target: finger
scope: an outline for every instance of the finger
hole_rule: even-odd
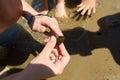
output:
[[[81,6],[81,7],[77,9],[77,12],[80,12],[83,8],[84,10],[85,5]]]
[[[56,38],[53,36],[51,36],[50,40],[48,42],[45,46],[41,53],[46,54],[48,57],[54,48],[56,44]]]
[[[40,25],[37,29],[37,31],[42,33],[46,31],[46,27],[41,25],[41,27]]]
[[[97,12],[96,11],[95,6],[93,9],[93,13]]]
[[[61,56],[59,58],[64,66],[66,66],[68,63],[70,59],[70,56],[65,47],[63,43],[59,45],[59,50],[61,54]]]
[[[51,53],[50,56],[49,56],[51,61],[54,62],[56,61],[56,57],[55,57],[54,53]]]
[[[60,52],[59,56],[59,60],[57,62],[56,60],[56,65],[60,65],[64,67],[67,65],[70,59],[70,56],[67,51],[63,43],[58,46],[59,50],[59,54]]]
[[[50,55],[51,56],[53,56],[57,58],[59,54],[58,53],[57,49],[53,49]]]
[[[59,27],[57,21],[53,18],[49,18],[51,19],[47,20],[47,24],[46,25],[54,32],[55,36],[63,36],[63,35]]]
[[[53,49],[53,51],[51,52],[53,52],[55,57],[59,57],[57,56],[59,55],[57,49]]]
[[[81,15],[84,15],[89,8],[91,6],[87,5],[82,12]]]
[[[91,8],[89,9],[87,14],[90,15],[91,13],[92,8],[91,10]]]
[[[69,55],[63,43],[62,43],[58,46],[60,54],[63,56],[68,56]]]
[[[44,34],[48,36],[50,36],[54,35],[53,31],[45,31]]]
[[[59,36],[63,36],[63,34],[60,28],[56,19],[54,18],[51,19],[55,22],[55,24],[56,28],[53,27],[52,30],[54,30],[57,35],[56,34],[57,38]]]
[[[46,38],[44,41],[45,43],[49,42],[50,38],[50,37]]]
[[[76,6],[79,7],[83,6],[83,3],[82,3],[79,5]]]
[[[50,55],[50,58],[52,62],[54,62],[58,60],[58,51],[55,49],[54,48]]]

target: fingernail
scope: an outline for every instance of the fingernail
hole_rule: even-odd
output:
[[[50,39],[51,43],[52,42],[56,39],[55,38],[53,35]]]

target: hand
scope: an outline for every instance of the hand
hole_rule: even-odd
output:
[[[81,15],[84,15],[87,12],[87,15],[90,15],[91,13],[95,13],[96,12],[95,6],[96,6],[96,0],[84,0],[81,4],[77,5],[77,7],[78,9],[77,9],[77,12],[83,11],[81,12]],[[87,12],[88,11],[88,12]]]
[[[51,33],[55,35],[56,36],[63,36],[63,35],[59,27],[56,19],[55,18],[51,18],[47,16],[42,15],[40,16],[34,16],[32,19],[32,21],[29,26],[33,29],[32,30],[39,32],[45,33],[47,28],[47,26],[50,30],[49,34],[50,33]]]
[[[38,79],[43,78],[47,78],[53,76],[58,75],[62,73],[65,67],[68,63],[70,59],[70,57],[67,51],[66,50],[64,45],[63,44],[62,42],[59,46],[56,46],[56,38],[53,36],[52,36],[42,51],[37,57],[32,60],[28,68],[30,68],[31,73],[29,73],[33,75],[30,77],[35,76],[35,78],[36,78],[41,77]],[[33,67],[32,65],[38,65],[38,67]],[[54,55],[51,56],[51,54],[53,54],[54,52]],[[33,78],[29,79],[31,80]],[[53,60],[54,58],[54,62]],[[35,80],[37,79],[33,79]],[[30,67],[31,66],[31,69]]]

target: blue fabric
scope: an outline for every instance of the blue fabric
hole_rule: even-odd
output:
[[[16,49],[21,52],[26,53],[32,52],[36,50],[37,48],[41,46],[41,44],[35,40],[33,38],[23,27],[17,24],[16,26],[16,24],[14,25],[9,29],[5,32],[1,34],[0,35],[0,46],[1,46],[12,49]]]
[[[5,32],[1,34],[0,35],[0,46],[4,46],[5,47],[9,45],[13,40],[14,42],[14,39],[18,39],[18,36],[16,35],[15,34],[21,31],[21,28],[17,26],[13,25],[12,27]]]

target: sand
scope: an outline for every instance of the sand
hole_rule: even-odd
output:
[[[69,63],[65,69],[62,75],[47,79],[48,80],[120,80],[120,36],[119,38],[120,32],[120,1],[118,0],[97,0],[96,11],[97,12],[90,17],[81,17],[75,13],[74,14],[75,7],[70,5],[72,3],[71,2],[66,5],[66,9],[69,16],[69,18],[67,19],[57,19],[60,27],[64,34],[66,38],[65,42],[64,43],[71,57],[71,59]],[[26,28],[24,22],[20,21],[25,29],[26,30],[32,35],[34,39],[42,43],[45,36],[39,33],[32,32],[27,26]],[[15,68],[24,68],[34,56],[32,55],[31,54],[24,63],[18,66],[12,66]],[[54,9],[52,9],[49,14],[51,14],[53,17],[54,15]],[[71,0],[73,1],[75,0]]]

